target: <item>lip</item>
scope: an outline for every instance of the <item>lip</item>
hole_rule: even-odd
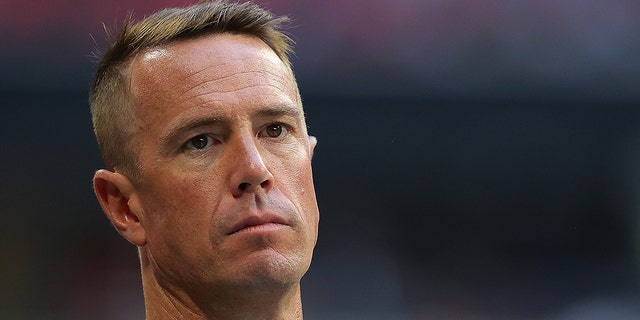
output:
[[[227,235],[231,235],[245,231],[256,230],[273,230],[279,227],[290,226],[285,219],[276,215],[268,214],[264,214],[260,215],[254,215],[248,216],[242,219],[238,222],[233,225]]]

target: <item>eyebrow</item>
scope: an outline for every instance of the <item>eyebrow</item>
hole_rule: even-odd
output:
[[[222,117],[206,117],[202,118],[198,118],[192,119],[173,128],[172,128],[166,133],[160,137],[160,144],[162,147],[164,149],[170,146],[174,141],[178,137],[183,133],[202,127],[218,125],[220,124],[229,123],[229,119]]]
[[[174,141],[178,137],[183,133],[199,128],[203,127],[219,125],[226,125],[228,126],[231,121],[228,117],[221,117],[213,116],[211,117],[195,118],[187,121],[171,129],[165,134],[160,137],[160,145],[163,146],[163,149],[169,147]],[[293,105],[287,104],[280,104],[261,109],[251,115],[252,118],[259,118],[280,117],[284,116],[297,118],[303,116],[303,111],[299,108]]]
[[[300,117],[303,115],[303,111],[299,108],[295,106],[287,104],[282,104],[280,105],[276,105],[263,109],[257,111],[253,116],[262,117],[274,117],[281,116]]]

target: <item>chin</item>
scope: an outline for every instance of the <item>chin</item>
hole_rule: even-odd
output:
[[[260,250],[262,251],[253,253],[237,272],[242,273],[236,279],[240,280],[245,285],[249,288],[260,290],[272,290],[280,288],[285,289],[293,285],[297,285],[310,266],[310,259],[303,256],[286,257],[274,250]]]

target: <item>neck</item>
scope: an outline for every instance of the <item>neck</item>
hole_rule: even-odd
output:
[[[199,320],[204,319],[226,319],[230,320],[243,319],[267,319],[276,320],[281,319],[302,320],[303,316],[300,289],[299,283],[291,288],[280,290],[263,290],[251,292],[230,290],[223,290],[226,292],[215,292],[220,290],[212,289],[205,293],[201,294],[186,291],[166,283],[157,277],[150,266],[145,264],[143,255],[141,255],[142,271],[146,316],[146,320],[171,319]]]

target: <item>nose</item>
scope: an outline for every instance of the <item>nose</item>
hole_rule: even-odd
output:
[[[235,146],[232,150],[232,157],[230,158],[232,171],[230,177],[230,185],[231,191],[234,197],[239,197],[246,193],[252,193],[261,188],[267,191],[273,186],[273,176],[265,164],[262,154],[254,136],[250,134],[244,134],[236,140]]]

